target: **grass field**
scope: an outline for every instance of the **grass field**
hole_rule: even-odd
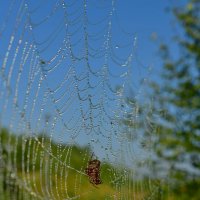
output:
[[[157,200],[165,199],[168,200],[186,200],[183,195],[169,193],[167,185],[161,185],[159,180],[151,180],[147,179],[141,180],[133,180],[129,174],[124,175],[122,169],[107,162],[102,162],[100,172],[102,183],[98,186],[91,184],[88,177],[85,173],[85,169],[91,157],[92,151],[87,146],[83,147],[72,145],[59,145],[48,138],[39,136],[35,138],[20,136],[16,136],[8,133],[7,129],[2,129],[0,133],[1,154],[0,171],[0,199],[4,200],[17,199],[15,200],[30,199],[78,199],[85,200],[118,199],[123,200],[127,199],[144,200],[148,199]],[[188,188],[183,185],[182,190],[183,194]]]

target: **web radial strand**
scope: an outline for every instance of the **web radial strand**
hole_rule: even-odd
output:
[[[44,0],[33,0],[21,1],[19,5],[13,0],[9,0],[8,3],[0,2],[0,7],[5,8],[6,12],[0,14],[0,65],[0,146],[0,195],[13,200],[17,194],[17,199],[50,199],[55,200],[60,199],[91,199],[99,195],[99,199],[153,199],[158,189],[150,180],[143,182],[137,176],[137,163],[147,169],[150,162],[148,159],[151,151],[151,133],[154,129],[150,116],[151,107],[146,111],[146,115],[141,115],[139,104],[126,102],[126,97],[133,75],[138,69],[133,65],[134,53],[136,47],[131,34],[130,40],[126,38],[122,41],[116,41],[118,37],[115,28],[118,23],[115,0],[107,1],[96,1],[92,2],[85,0],[53,0],[46,4]],[[96,179],[85,173],[92,158],[101,161],[100,176],[102,184],[95,184]],[[149,136],[144,136],[141,130],[136,128],[142,124]],[[122,122],[123,120],[132,125],[128,129]],[[134,97],[135,103],[140,94],[136,93]],[[2,186],[6,183],[6,187]]]

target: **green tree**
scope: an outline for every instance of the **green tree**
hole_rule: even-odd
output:
[[[161,56],[163,65],[162,74],[161,76],[162,82],[152,82],[154,105],[154,109],[153,113],[159,110],[159,120],[154,120],[156,130],[154,136],[154,147],[158,160],[155,162],[157,167],[161,167],[158,169],[165,169],[169,178],[174,181],[175,185],[174,189],[179,195],[178,199],[198,199],[200,195],[197,189],[200,185],[200,103],[200,0],[190,0],[183,6],[177,7],[173,9],[173,13],[178,24],[181,27],[182,33],[173,40],[177,45],[178,52],[175,56],[169,45],[163,44],[160,47]]]
[[[182,199],[186,200],[190,199],[197,200],[200,196],[200,191],[197,189],[200,188],[200,0],[188,0],[183,4],[173,8],[171,10],[182,33],[173,38],[173,48],[167,44],[161,44],[159,50],[161,57],[162,71],[159,75],[159,80],[150,83],[150,92],[149,97],[153,100],[150,110],[145,103],[141,104],[133,98],[126,100],[132,114],[135,107],[139,107],[137,122],[130,113],[121,122],[130,128],[137,129],[134,133],[138,132],[143,134],[144,141],[142,145],[146,146],[146,141],[151,141],[155,155],[153,158],[153,174],[152,178],[157,178],[165,176],[169,178],[169,184],[172,188],[176,199]]]

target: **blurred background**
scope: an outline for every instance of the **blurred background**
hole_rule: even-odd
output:
[[[200,0],[168,1],[162,2],[158,0],[151,2],[143,0],[126,1],[84,0],[19,1],[15,0],[0,1],[0,140],[0,199],[111,199],[194,200],[198,200],[200,195],[200,129]],[[91,160],[100,161],[100,167],[95,164],[91,165]],[[93,169],[93,174],[88,172],[88,168]]]

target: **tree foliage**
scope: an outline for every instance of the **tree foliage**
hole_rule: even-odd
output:
[[[153,99],[153,107],[146,113],[146,105],[140,106],[142,119],[144,119],[144,113],[148,121],[148,125],[151,129],[153,147],[156,156],[153,158],[154,168],[154,177],[159,177],[164,175],[169,178],[170,186],[173,186],[173,191],[176,196],[175,199],[198,199],[199,195],[197,189],[200,185],[200,0],[189,0],[183,5],[171,9],[181,33],[173,39],[173,46],[168,44],[161,44],[159,51],[161,56],[162,72],[159,76],[159,80],[150,83],[150,98]],[[149,134],[146,128],[139,126],[139,130],[143,129],[144,137]],[[130,116],[125,119],[125,124],[129,127],[133,127],[133,124],[127,123]]]
[[[191,187],[199,186],[200,174],[200,0],[189,0],[184,6],[174,8],[173,13],[178,24],[181,28],[183,34],[176,37],[174,41],[177,45],[179,52],[174,56],[174,52],[169,45],[163,44],[160,47],[161,56],[163,65],[162,78],[161,83],[155,82],[152,83],[154,103],[154,107],[155,111],[161,110],[159,120],[155,120],[156,129],[155,140],[155,150],[160,162],[155,162],[157,166],[161,166],[167,168],[167,174],[176,182],[176,192],[179,193],[183,192],[189,195],[191,199],[197,199],[197,192],[189,192]]]

